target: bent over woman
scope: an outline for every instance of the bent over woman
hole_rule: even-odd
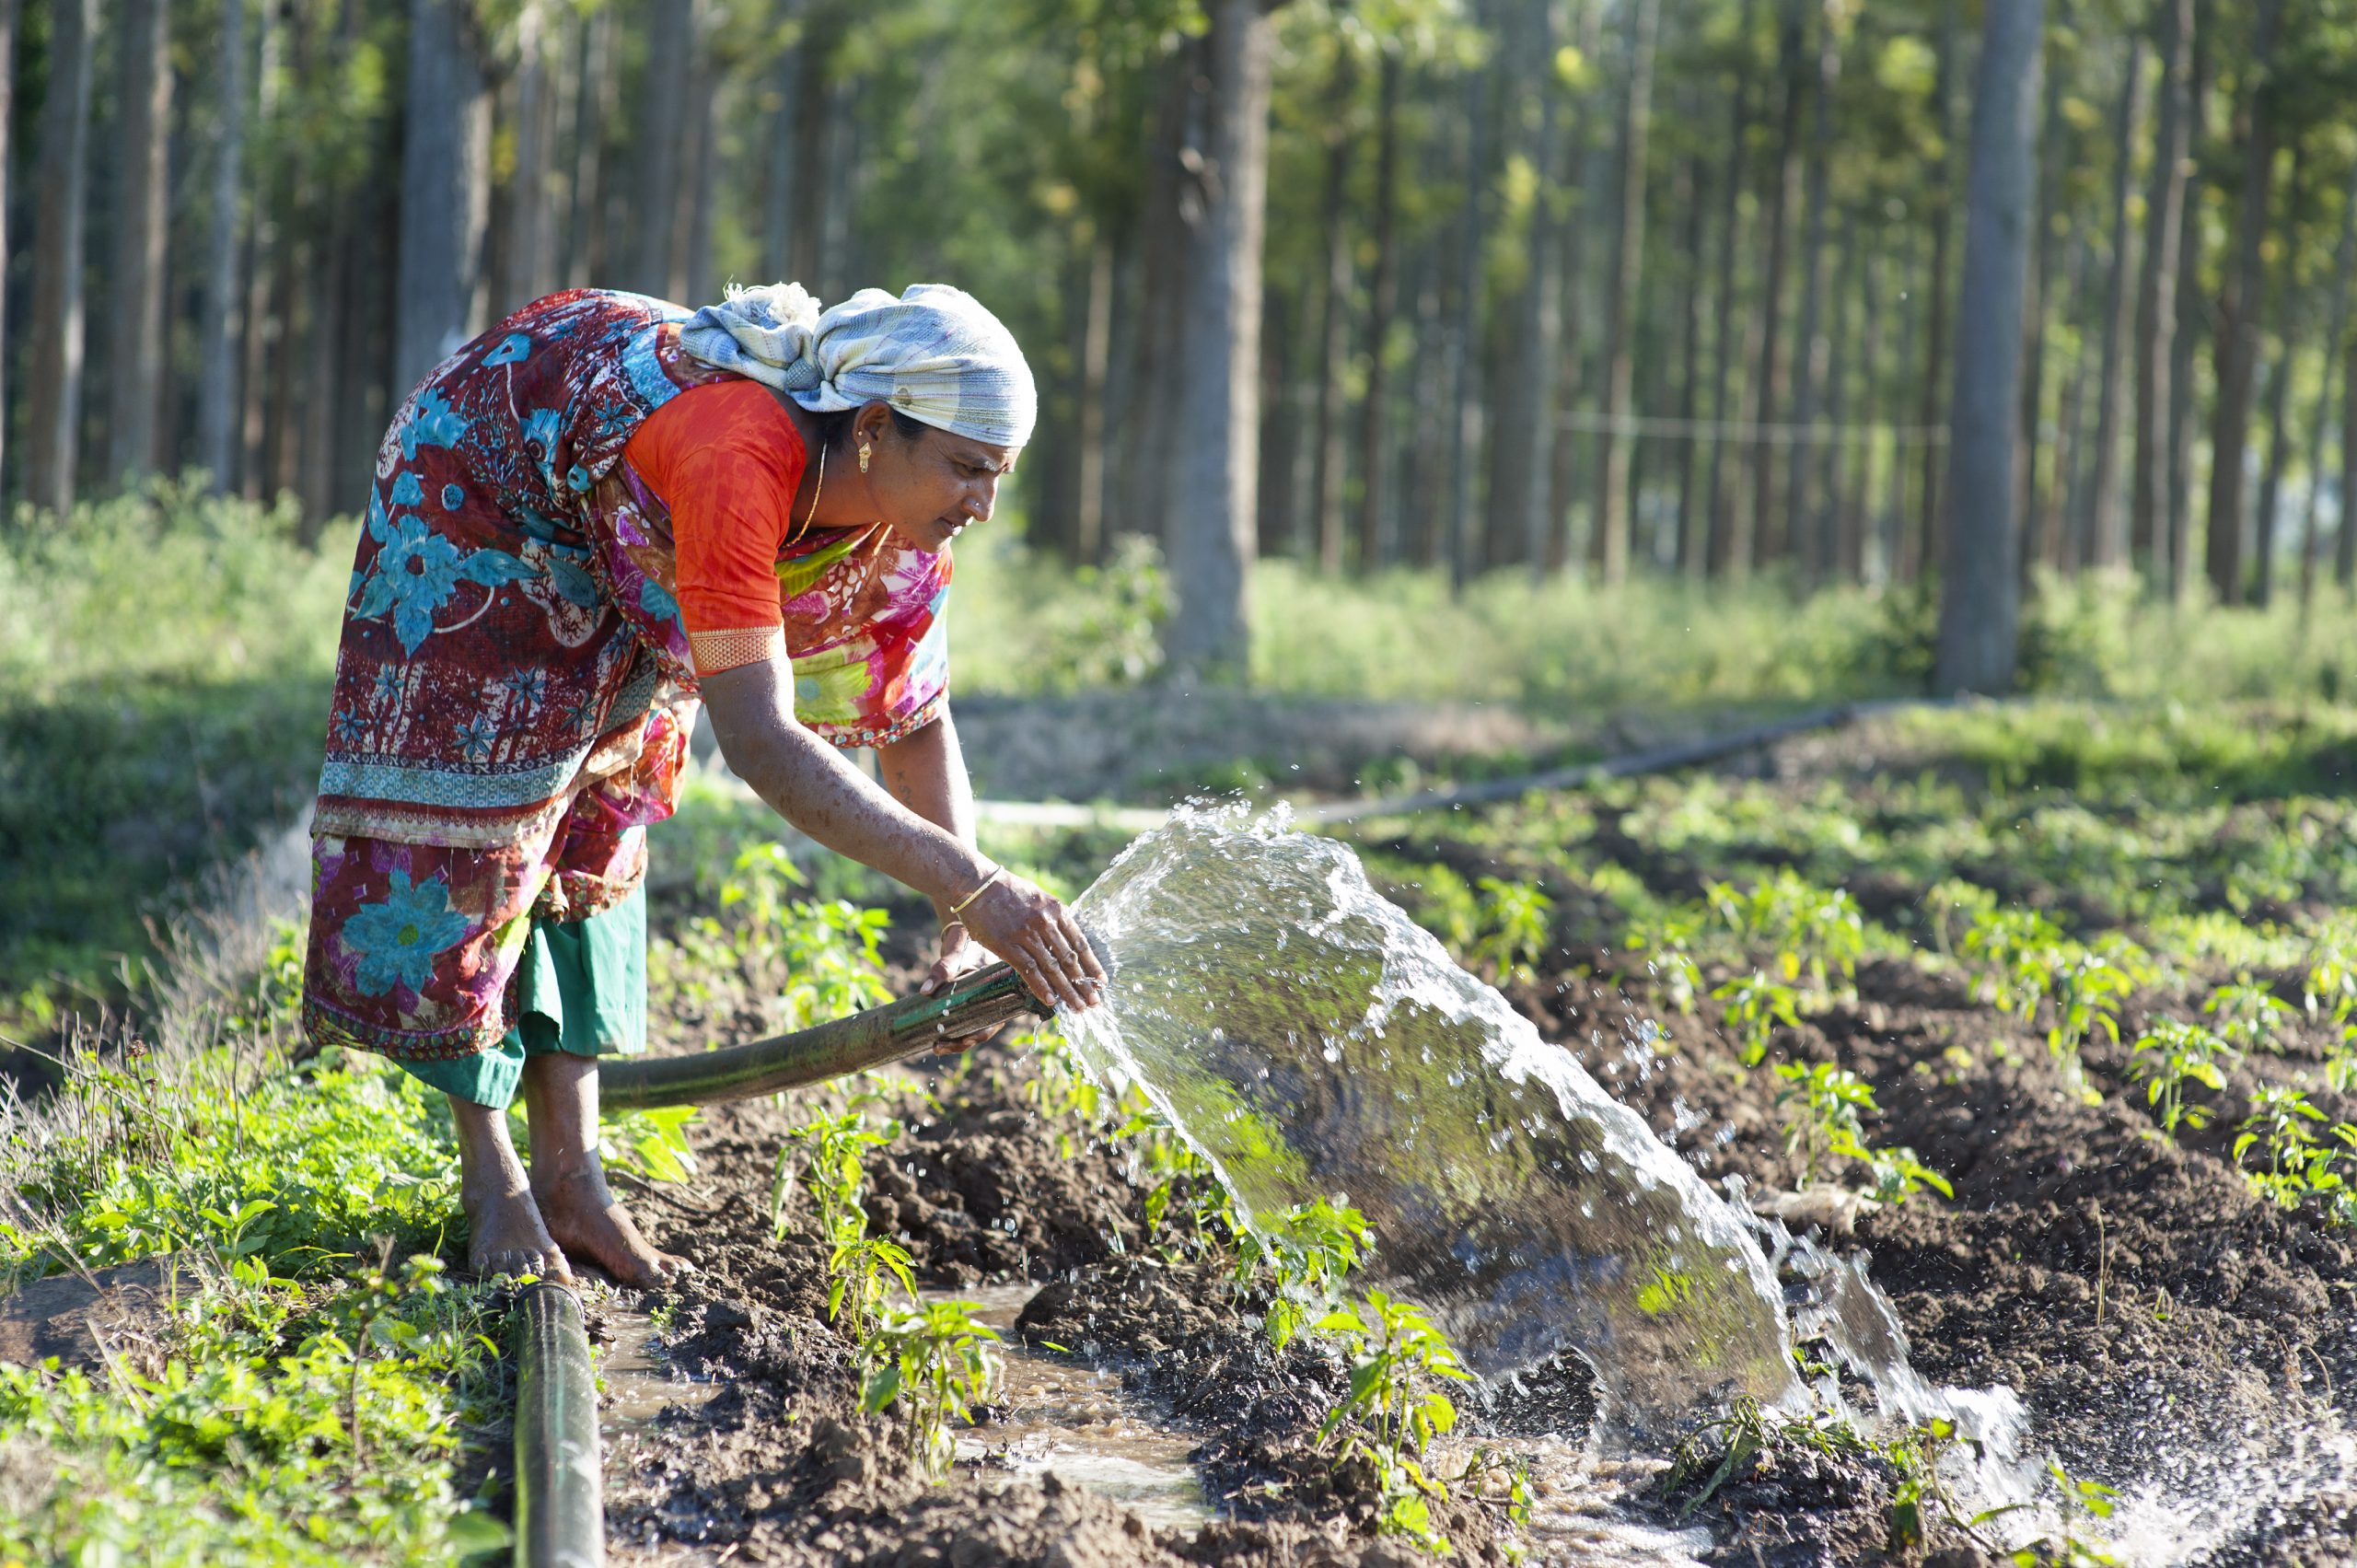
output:
[[[597,1154],[598,1055],[644,1048],[646,826],[671,814],[699,700],[732,769],[792,825],[930,898],[942,926],[928,991],[1001,954],[1044,999],[1086,1007],[1103,972],[1065,908],[975,851],[970,787],[950,716],[945,622],[954,538],[992,515],[996,487],[1029,435],[1037,401],[1028,366],[1004,326],[968,295],[939,285],[863,291],[822,314],[800,287],[781,284],[693,313],[637,295],[576,289],[529,304],[439,365],[403,403],[383,445],[346,607],[314,833],[314,893],[302,1017],[313,1040],[382,1052],[451,1098],[475,1271],[570,1277],[568,1253],[635,1285],[656,1284],[680,1263],[651,1248],[608,1190]],[[509,1139],[505,1112],[520,1088],[530,1125],[529,1174]],[[888,794],[838,755],[849,747],[876,748]]]

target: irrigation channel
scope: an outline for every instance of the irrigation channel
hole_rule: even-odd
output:
[[[1571,1443],[1534,1440],[1540,1502],[1529,1533],[1548,1561],[1680,1562],[1710,1542],[1622,1517],[1610,1500],[1630,1480],[1618,1457],[1660,1453],[1676,1432],[1737,1395],[1790,1413],[1831,1410],[1869,1430],[1938,1418],[1967,1436],[1945,1458],[1945,1483],[1971,1508],[2030,1508],[2043,1455],[2010,1388],[1943,1388],[1915,1373],[1898,1318],[1858,1256],[1831,1253],[1712,1189],[1628,1107],[1373,888],[1347,847],[1295,830],[1282,808],[1257,819],[1232,809],[1183,809],[1132,844],[1074,906],[1112,975],[1105,1005],[1061,1021],[1076,1055],[1104,1085],[1138,1087],[1213,1169],[1255,1230],[1293,1205],[1339,1196],[1365,1215],[1383,1240],[1365,1266],[1368,1281],[1422,1305],[1488,1385],[1510,1401],[1527,1372],[1574,1359],[1593,1374],[1602,1417]],[[1011,1339],[994,1422],[967,1434],[960,1455],[1016,1475],[1051,1475],[1113,1496],[1158,1525],[1182,1528],[1209,1514],[1186,1458],[1201,1434],[1126,1392],[1103,1366],[1036,1355]],[[610,1068],[608,1101],[643,1107],[743,1098],[910,1056],[943,1036],[1014,1017],[1029,1000],[1001,970],[823,1028],[730,1051]],[[519,1562],[597,1562],[598,1472],[572,1438],[587,1360],[577,1312],[528,1317],[518,1411]],[[2183,1562],[2252,1512],[2346,1489],[2352,1458],[2344,1434],[2312,1433],[2262,1479],[2256,1447],[2180,1469],[2177,1493],[2130,1499],[2115,1539],[2138,1542],[2134,1562]],[[676,1393],[640,1329],[625,1325],[607,1375],[621,1409]],[[1009,1330],[1055,1287],[957,1292]],[[1792,1352],[1803,1342],[1826,1346],[1834,1360],[1804,1383]]]

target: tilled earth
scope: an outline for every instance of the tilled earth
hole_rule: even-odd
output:
[[[701,1270],[659,1309],[674,1365],[719,1388],[707,1404],[669,1412],[609,1473],[610,1538],[617,1562],[1086,1563],[1400,1563],[1419,1554],[1374,1530],[1376,1487],[1360,1469],[1336,1469],[1315,1435],[1348,1376],[1332,1353],[1299,1343],[1275,1354],[1216,1249],[1181,1228],[1152,1234],[1122,1150],[1033,1109],[1026,1054],[993,1044],[964,1065],[918,1064],[933,1099],[903,1092],[889,1108],[908,1130],[868,1163],[870,1230],[902,1240],[928,1285],[1036,1283],[1016,1333],[1032,1346],[1114,1370],[1201,1443],[1191,1457],[1221,1516],[1193,1536],[1157,1528],[1083,1490],[966,1464],[938,1487],[913,1479],[903,1430],[859,1412],[852,1347],[826,1323],[824,1260],[805,1222],[774,1241],[768,1205],[775,1157],[788,1129],[841,1099],[819,1092],[708,1110],[690,1129],[704,1174],[637,1199],[641,1220]],[[1975,1002],[1959,981],[1883,958],[1861,966],[1854,996],[1776,1038],[1779,1057],[1839,1061],[1871,1080],[1884,1113],[1870,1141],[1911,1146],[1956,1191],[1861,1215],[1834,1246],[1865,1248],[1911,1339],[1915,1367],[1934,1383],[2017,1389],[2032,1418],[2032,1449],[2124,1494],[2109,1531],[2124,1561],[2316,1566],[2357,1562],[2357,1492],[2300,1479],[2347,1424],[2357,1380],[2357,1253],[2348,1236],[2254,1197],[2229,1158],[2232,1130],[2262,1076],[2316,1075],[2324,1041],[2296,1034],[2236,1074],[2209,1131],[2162,1142],[2122,1047],[2098,1042],[2084,1056],[2096,1105],[2068,1089],[2037,1032]],[[1758,1202],[1798,1186],[1767,1073],[1736,1068],[1713,1002],[1689,1016],[1637,1005],[1608,981],[1609,954],[1563,950],[1554,974],[1511,989],[1512,1001],[1713,1179],[1740,1175]],[[1707,1562],[1747,1565],[1994,1561],[1955,1527],[1934,1527],[1926,1545],[1892,1543],[1893,1471],[1878,1459],[1781,1443],[1735,1465],[1713,1494],[1630,1493],[1623,1504],[1661,1523],[1708,1528]],[[1578,1439],[1593,1408],[1576,1366],[1474,1418],[1495,1442],[1550,1430]],[[1440,1512],[1460,1558],[1503,1562],[1515,1543],[1491,1506],[1456,1502]],[[2130,1039],[2153,1011],[2187,1012],[2184,997],[2140,996],[2121,1022]],[[1984,1526],[1982,1545],[2038,1534],[2026,1516]],[[2311,1091],[2334,1118],[2357,1120],[2357,1102]],[[759,1020],[700,1016],[689,1034]],[[1703,1434],[1704,1474],[1719,1455]]]

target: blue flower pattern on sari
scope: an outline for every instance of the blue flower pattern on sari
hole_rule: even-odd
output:
[[[420,446],[452,447],[463,437],[472,423],[456,411],[439,388],[424,391],[412,406],[410,416],[400,431],[400,443],[405,459],[413,461]]]
[[[434,629],[434,616],[461,581],[491,588],[534,575],[517,556],[486,548],[463,554],[453,542],[431,531],[421,517],[395,512],[389,515],[372,498],[367,525],[368,533],[382,546],[368,570],[352,615],[361,620],[390,613],[394,631],[406,654],[412,655]]]
[[[517,332],[509,335],[481,362],[486,368],[518,363],[528,356],[531,341],[528,334]]]
[[[391,872],[389,891],[384,900],[362,906],[343,924],[339,935],[345,948],[358,956],[355,983],[362,995],[381,996],[398,984],[420,992],[432,975],[433,957],[462,942],[470,926],[465,917],[450,908],[447,881],[437,876],[414,888],[408,871]]]
[[[470,761],[480,762],[489,761],[498,736],[498,730],[488,715],[479,714],[471,716],[458,727],[457,738],[462,754]]]

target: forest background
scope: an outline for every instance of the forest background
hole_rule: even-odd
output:
[[[2350,296],[2357,238],[2357,0],[0,0],[0,1020],[41,1014],[139,943],[143,902],[297,809],[317,760],[340,591],[378,443],[399,398],[446,351],[540,293],[591,283],[705,303],[729,283],[795,278],[830,301],[858,286],[956,282],[1007,319],[1039,373],[1042,418],[995,524],[962,544],[955,637],[961,693],[1237,679],[1266,692],[1651,710],[1926,691],[2339,700],[2357,679],[2357,528],[2342,526],[2357,447]]]

